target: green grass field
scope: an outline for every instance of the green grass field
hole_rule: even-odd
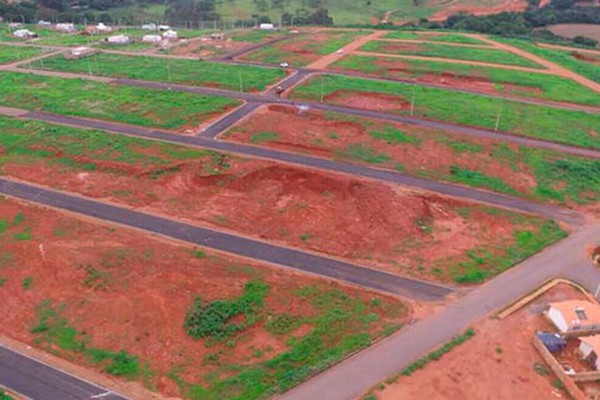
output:
[[[452,46],[451,44],[433,43],[407,44],[378,40],[374,40],[363,45],[360,49],[362,51],[385,54],[414,55],[429,57],[434,57],[470,61],[475,61],[506,65],[511,65],[535,68],[543,68],[534,62],[515,54],[496,49],[474,48],[459,46]],[[396,46],[409,46],[409,48],[396,50]],[[418,46],[418,49],[411,47]]]
[[[420,40],[438,42],[458,43],[463,44],[486,45],[486,43],[478,39],[458,34],[449,33],[437,34],[421,33],[414,31],[398,31],[394,32],[391,32],[384,36],[384,38],[392,39],[415,40]]]
[[[251,43],[260,43],[267,40],[281,37],[285,36],[290,35],[288,31],[284,30],[279,30],[275,31],[252,29],[247,30],[235,32],[227,36],[234,41],[246,42]]]
[[[183,160],[197,160],[204,159],[208,163],[219,154],[213,151],[192,149],[180,146],[119,135],[110,135],[103,131],[87,130],[61,126],[35,121],[27,121],[5,117],[0,117],[0,129],[3,133],[0,137],[0,145],[3,150],[0,160],[0,173],[5,163],[26,165],[43,161],[49,164],[55,164],[85,170],[96,170],[98,164],[107,161],[141,166],[149,171],[153,169],[158,170]]]
[[[32,68],[55,70],[114,77],[120,77],[153,81],[169,82],[198,86],[208,86],[239,91],[262,91],[268,86],[285,77],[285,71],[280,69],[251,66],[224,64],[214,63],[196,60],[178,59],[170,59],[147,56],[133,56],[102,53],[96,55],[77,60],[67,60],[62,56],[47,58],[31,64]]]
[[[372,31],[341,31],[327,31],[316,33],[311,33],[299,36],[261,48],[243,57],[248,60],[272,64],[278,64],[282,62],[287,62],[295,66],[304,66],[314,61],[320,57],[334,52],[352,42],[358,36],[366,35],[372,33]],[[294,50],[289,50],[291,46]]]
[[[442,80],[450,74],[456,77],[472,77],[493,83],[493,87],[497,92],[527,97],[540,98],[553,101],[591,105],[600,106],[600,95],[584,86],[570,80],[550,75],[508,70],[506,69],[431,61],[402,59],[353,55],[349,55],[334,63],[331,67],[346,70],[360,71],[377,76],[406,79],[406,78],[418,80],[425,75],[436,75]],[[393,68],[396,64],[400,68]]]
[[[0,64],[7,64],[15,62],[37,56],[43,54],[44,50],[40,48],[36,47],[10,46],[4,45],[0,45]]]
[[[326,75],[322,77],[315,77],[295,89],[291,94],[295,98],[319,101],[322,93],[326,102],[331,102],[328,96],[337,91],[348,96],[359,96],[361,92],[366,95],[379,93],[397,97],[399,102],[403,100],[409,104],[414,101],[414,116],[418,117],[492,129],[498,124],[498,130],[584,147],[600,148],[600,138],[596,132],[600,132],[600,116],[583,112],[546,107],[472,94],[455,92],[448,90],[411,85],[398,82],[386,82],[357,78]],[[410,115],[410,105],[396,108],[395,114]],[[344,100],[335,100],[340,104]]]
[[[492,39],[509,44],[527,51],[573,71],[596,82],[600,82],[600,65],[580,60],[579,60],[573,56],[571,51],[543,48],[536,45],[535,43],[525,40],[509,39],[495,37]],[[585,54],[583,51],[581,54]]]
[[[197,126],[215,113],[220,113],[231,107],[239,105],[238,101],[215,96],[207,96],[113,85],[77,79],[69,79],[40,76],[22,73],[0,72],[3,89],[0,93],[0,104],[30,110],[44,111],[53,113],[108,120],[137,125],[170,129],[179,129],[189,126]]]

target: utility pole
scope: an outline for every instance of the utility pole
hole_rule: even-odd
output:
[[[324,79],[323,75],[321,75],[320,94],[320,103],[323,103],[324,101]]]
[[[494,131],[498,131],[499,126],[501,118],[502,110],[502,106],[504,105],[501,105],[498,111],[498,113],[496,119]]]
[[[239,74],[239,82],[240,92],[242,92],[244,91],[243,86],[243,80],[242,69],[240,65]]]
[[[411,102],[410,115],[412,118],[414,114],[415,102],[415,94],[414,90],[413,90]]]

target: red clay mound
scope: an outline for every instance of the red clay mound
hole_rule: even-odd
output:
[[[395,111],[409,109],[411,104],[404,97],[375,92],[357,92],[342,90],[338,90],[327,95],[326,100],[334,104],[339,104],[351,107],[377,111]]]

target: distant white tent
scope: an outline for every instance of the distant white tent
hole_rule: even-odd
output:
[[[157,25],[153,23],[148,23],[150,24],[143,24],[142,26],[142,30],[155,31],[158,29]]]
[[[18,38],[32,38],[37,37],[37,34],[33,32],[26,29],[20,29],[13,32],[13,36],[14,36]]]
[[[128,44],[130,40],[128,36],[124,35],[114,35],[116,36],[111,36],[106,39],[107,42],[111,44]]]
[[[73,23],[58,23],[55,25],[55,29],[63,32],[67,32],[70,33],[75,32],[75,27]]]
[[[177,39],[178,37],[178,33],[175,31],[171,30],[167,30],[167,31],[162,34],[164,35],[162,35],[164,39]]]
[[[162,37],[159,35],[154,35],[150,34],[148,35],[144,35],[142,38],[142,42],[151,43],[157,43],[162,41]]]

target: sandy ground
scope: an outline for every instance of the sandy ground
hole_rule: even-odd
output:
[[[263,321],[235,335],[233,345],[221,342],[208,346],[204,340],[196,341],[187,336],[182,327],[186,310],[198,294],[206,301],[239,296],[246,281],[260,279],[270,286],[264,309],[269,316],[284,312],[296,315],[310,316],[318,312],[310,300],[290,295],[300,288],[314,286],[320,290],[337,289],[366,301],[377,298],[396,310],[388,317],[386,311],[381,313],[379,322],[372,323],[372,332],[379,330],[387,322],[403,322],[408,315],[402,303],[395,299],[345,287],[335,283],[212,253],[199,258],[194,255],[194,248],[151,237],[139,232],[81,220],[53,211],[0,198],[0,220],[9,221],[8,228],[4,227],[0,242],[0,276],[5,280],[0,288],[0,312],[3,316],[0,334],[34,346],[37,335],[31,333],[31,327],[37,325],[36,306],[47,299],[62,307],[62,315],[79,333],[80,340],[86,340],[87,346],[116,351],[124,350],[140,358],[154,373],[145,384],[165,395],[180,396],[178,385],[167,377],[169,371],[178,370],[180,378],[203,384],[206,374],[228,364],[249,365],[272,358],[286,349],[289,335],[275,336],[267,332]],[[36,344],[81,365],[93,366],[79,353],[61,351],[56,347]],[[26,231],[32,236],[30,240],[16,240],[13,235]],[[207,363],[205,356],[219,352],[220,362]],[[306,324],[289,334],[299,336],[311,330]],[[33,280],[28,290],[22,283],[27,276]]]
[[[386,386],[382,391],[375,389],[374,394],[378,400],[411,400],[416,399],[439,400],[459,399],[464,400],[567,399],[566,393],[554,387],[553,382],[556,378],[551,374],[543,376],[534,371],[535,363],[546,365],[531,343],[531,338],[535,331],[542,329],[547,330],[552,327],[539,315],[548,302],[577,298],[584,299],[584,295],[569,285],[560,284],[519,311],[502,320],[490,317],[474,325],[476,335],[470,340],[443,356],[440,361],[430,363],[426,368],[417,371],[409,377],[400,377],[397,382]]]

